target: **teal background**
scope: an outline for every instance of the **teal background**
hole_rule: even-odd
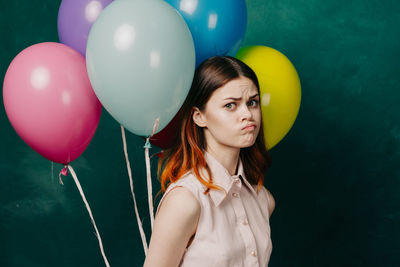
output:
[[[266,176],[266,184],[276,199],[276,208],[271,218],[273,250],[269,266],[400,266],[400,118],[400,70],[398,64],[400,57],[400,37],[398,27],[400,23],[400,4],[393,0],[335,0],[248,0],[248,27],[243,45],[265,45],[275,48],[287,56],[297,69],[302,85],[302,102],[298,117],[290,132],[272,151],[273,165]],[[64,178],[64,187],[58,183],[58,173],[63,166],[51,163],[34,152],[19,138],[6,117],[4,106],[1,102],[0,122],[0,266],[104,266],[93,227],[71,176]],[[135,218],[123,152],[119,125],[104,111],[97,131],[87,150],[72,164],[82,184],[103,240],[105,252],[112,266],[141,266],[144,260],[143,249]],[[57,41],[57,14],[60,1],[51,0],[35,1],[22,0],[0,1],[0,75],[2,83],[8,65],[21,50],[36,43],[47,41]],[[127,138],[139,209],[148,237],[150,220],[147,209],[143,139],[128,132]],[[156,158],[152,158],[154,195],[160,189],[155,176]],[[154,147],[152,153],[159,152]]]

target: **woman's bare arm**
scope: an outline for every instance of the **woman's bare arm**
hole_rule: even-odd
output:
[[[186,247],[190,239],[196,231],[198,221],[200,214],[200,206],[197,200],[188,189],[181,187],[176,187],[167,194],[163,200],[162,204],[155,219],[153,230],[150,242],[149,249],[144,265],[144,267],[175,267],[179,265]]]

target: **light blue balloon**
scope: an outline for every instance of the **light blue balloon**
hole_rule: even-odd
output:
[[[175,9],[163,1],[123,0],[113,2],[104,9],[91,28],[88,39],[86,54],[87,69],[92,86],[97,96],[104,107],[117,121],[132,133],[143,136],[149,136],[152,132],[155,121],[159,118],[159,126],[157,132],[166,126],[179,110],[185,99],[190,88],[195,68],[195,54],[194,45],[191,34],[184,20]]]
[[[196,56],[196,65],[198,65],[209,57],[219,55],[219,56],[226,55],[234,56],[239,49],[245,34],[247,23],[247,12],[245,0],[164,0],[175,8],[184,18],[192,34],[195,46]]]

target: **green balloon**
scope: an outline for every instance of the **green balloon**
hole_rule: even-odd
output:
[[[159,119],[158,131],[162,130],[177,113],[184,101],[190,88],[195,68],[195,51],[191,34],[184,20],[175,9],[164,1],[120,0],[113,2],[103,10],[91,28],[88,38],[86,54],[87,69],[92,86],[97,96],[104,107],[119,123],[134,134],[148,136],[152,133],[154,122]]]

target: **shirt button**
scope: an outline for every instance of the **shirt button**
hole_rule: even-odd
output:
[[[251,251],[251,255],[253,256],[257,256],[257,255],[256,251],[252,250],[254,251]]]
[[[237,186],[241,185],[241,182],[239,178],[237,178],[233,181],[237,184],[235,185],[239,185]]]
[[[244,219],[242,222],[243,225],[247,225],[248,223],[247,219]]]
[[[236,198],[240,197],[238,196],[240,195],[236,193],[232,193],[232,196]]]

